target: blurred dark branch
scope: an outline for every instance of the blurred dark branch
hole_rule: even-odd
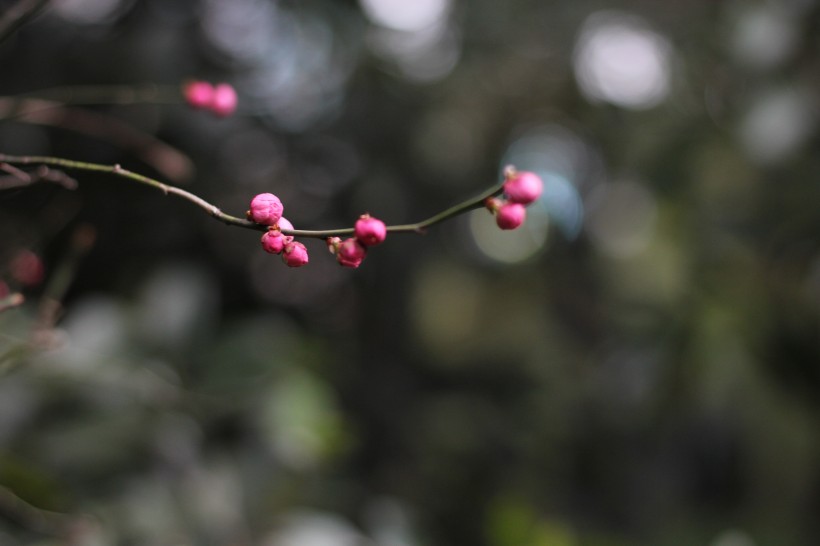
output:
[[[49,0],[22,0],[7,8],[0,14],[0,42],[4,41],[8,37],[21,26],[38,14],[49,2]]]
[[[34,333],[34,343],[39,346],[48,346],[52,344],[53,337],[53,329],[62,312],[64,298],[75,277],[81,261],[91,249],[96,239],[96,233],[93,227],[87,224],[82,224],[73,233],[66,252],[61,261],[54,271],[45,289],[39,305],[37,324]]]
[[[111,104],[120,105],[143,104],[180,104],[185,102],[179,85],[143,84],[141,85],[116,85],[60,86],[15,95],[13,99],[38,99],[65,105],[69,104],[80,105],[96,105]]]
[[[182,152],[146,133],[106,115],[87,110],[66,107],[60,102],[38,99],[24,99],[5,97],[0,99],[0,119],[10,119],[35,124],[61,128],[84,134],[113,144],[133,154],[167,178],[179,183],[183,183],[192,177],[194,169],[192,161]]]
[[[163,183],[155,179],[125,169],[118,165],[106,165],[77,161],[63,158],[44,156],[15,156],[0,154],[0,162],[28,165],[37,164],[57,166],[62,168],[106,173],[125,178],[156,188],[166,194],[176,195],[200,207],[213,217],[226,224],[259,231],[267,231],[270,227],[224,213],[216,206],[196,195],[180,188]],[[503,182],[475,197],[471,198],[417,223],[387,226],[387,231],[393,233],[408,232],[421,234],[429,227],[473,209],[483,207],[487,198],[503,192]],[[350,235],[354,233],[354,227],[329,230],[281,230],[283,234],[303,237],[320,238],[324,239],[329,237]]]

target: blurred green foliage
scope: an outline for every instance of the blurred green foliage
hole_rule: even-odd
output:
[[[256,192],[274,191],[297,228],[343,227],[365,211],[394,224],[422,219],[495,183],[506,161],[543,174],[548,189],[523,230],[499,236],[482,210],[437,227],[422,237],[397,235],[373,250],[358,271],[339,269],[320,241],[308,241],[310,266],[293,271],[259,250],[256,233],[222,226],[189,204],[122,180],[80,173],[74,192],[49,184],[0,191],[0,278],[27,297],[26,304],[0,314],[0,544],[151,544],[599,546],[809,546],[820,533],[820,202],[817,113],[820,6],[813,0],[651,2],[425,1],[112,0],[53,3],[0,44],[4,96],[57,88],[50,97],[72,98],[65,85],[177,85],[190,77],[232,82],[240,94],[240,113],[220,120],[178,104],[70,105],[56,109],[38,124],[2,109],[0,151],[116,164],[181,185],[237,215]],[[163,152],[99,134],[123,123],[172,146],[196,168],[187,178]],[[35,250],[46,263],[46,282],[33,288],[15,284],[10,265],[19,249]],[[48,308],[57,271],[74,275],[56,317]],[[88,254],[78,259],[71,234],[91,228],[97,236]]]

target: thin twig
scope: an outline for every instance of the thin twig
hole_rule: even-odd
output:
[[[226,224],[264,232],[270,227],[224,213],[216,206],[190,192],[123,168],[119,165],[107,165],[85,162],[50,156],[15,156],[0,154],[0,161],[8,163],[25,165],[36,164],[57,166],[62,168],[106,173],[125,178],[156,188],[166,194],[173,194],[187,200],[206,211],[210,215]],[[391,233],[424,233],[427,228],[470,210],[482,207],[487,199],[503,192],[503,184],[498,184],[477,196],[462,202],[430,217],[416,223],[387,226],[387,231]],[[281,230],[283,234],[301,237],[324,238],[354,234],[354,227],[325,230]]]
[[[0,170],[9,173],[9,176],[4,177],[0,177],[0,190],[5,190],[23,187],[35,184],[39,182],[48,182],[56,184],[70,190],[76,189],[77,185],[77,181],[69,176],[65,172],[56,169],[52,169],[45,165],[39,166],[33,173],[29,173],[15,167],[7,163],[0,163]]]

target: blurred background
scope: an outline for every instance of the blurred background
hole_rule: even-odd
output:
[[[393,224],[418,221],[496,184],[506,163],[541,174],[546,190],[522,229],[501,233],[485,210],[463,215],[422,235],[392,235],[354,271],[339,267],[319,240],[306,240],[311,264],[293,270],[260,250],[257,232],[224,226],[187,202],[120,178],[75,171],[76,189],[65,178],[14,189],[15,174],[4,173],[0,202],[0,275],[3,293],[21,292],[27,301],[0,314],[0,544],[98,545],[432,546],[762,546],[815,545],[820,535],[820,158],[820,5],[814,0],[565,1],[521,0],[53,0],[0,43],[0,153],[45,154],[122,166],[185,188],[241,217],[255,192],[276,192],[297,229],[348,227],[364,211]],[[230,82],[240,95],[240,111],[224,120],[186,107],[172,91],[189,78]],[[25,114],[14,107],[27,92],[52,102]],[[110,86],[118,86],[119,104],[84,105]],[[162,99],[128,103],[130,85]],[[5,17],[26,3],[5,1]]]

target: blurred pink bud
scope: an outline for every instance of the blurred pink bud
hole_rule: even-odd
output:
[[[4,281],[0,280],[0,299],[4,298],[8,295],[10,291],[8,286]]]
[[[247,213],[248,218],[253,221],[260,224],[272,226],[279,222],[283,212],[283,206],[279,198],[273,194],[269,193],[263,193],[255,196],[250,203],[250,209]]]
[[[37,254],[27,249],[19,251],[13,258],[10,265],[10,272],[12,277],[18,282],[26,286],[33,286],[41,283],[45,275],[45,269],[42,261]]]
[[[336,253],[338,262],[344,267],[355,268],[359,267],[366,254],[366,247],[359,242],[356,238],[348,238],[340,243]]]
[[[541,179],[537,174],[526,171],[514,172],[506,181],[504,185],[504,191],[509,201],[514,203],[527,204],[531,203],[539,198],[543,190],[543,183]]]
[[[386,227],[383,221],[376,219],[365,213],[356,221],[354,231],[355,237],[363,246],[372,246],[380,244],[385,240],[387,233]]]
[[[499,228],[506,230],[516,229],[523,223],[526,217],[526,210],[523,204],[517,203],[506,203],[499,208],[496,213],[496,222]]]
[[[309,262],[307,249],[301,242],[293,241],[286,245],[282,253],[283,261],[290,267],[300,267],[305,265]]]
[[[214,98],[215,90],[213,86],[209,83],[204,81],[193,81],[186,83],[183,89],[183,94],[186,101],[192,108],[203,109],[210,108]]]
[[[261,240],[262,248],[267,252],[273,254],[279,254],[284,250],[285,246],[288,242],[279,230],[275,229],[270,229],[262,235]]]
[[[291,222],[282,216],[277,222],[277,226],[280,230],[284,229],[285,230],[291,230],[295,229]],[[291,235],[282,235],[286,244],[294,240],[294,237]]]
[[[236,92],[230,84],[224,83],[220,83],[214,87],[212,101],[211,99],[210,108],[212,112],[221,117],[227,116],[231,114],[236,110],[238,101]]]

